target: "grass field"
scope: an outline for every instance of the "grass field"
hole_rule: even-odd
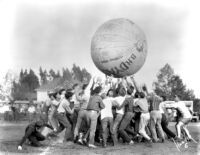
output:
[[[173,142],[166,140],[166,142],[164,143],[154,143],[152,147],[148,147],[143,143],[135,143],[135,144],[131,146],[123,144],[120,143],[119,145],[114,147],[110,146],[106,147],[108,148],[103,148],[100,146],[96,149],[89,149],[88,147],[79,145],[78,144],[70,143],[64,144],[58,143],[54,140],[46,140],[43,142],[44,146],[39,148],[32,147],[28,145],[24,145],[22,151],[18,151],[17,149],[17,145],[22,137],[27,123],[23,122],[24,123],[6,123],[0,122],[0,154],[55,154],[71,154],[78,154],[82,155],[95,154],[116,155],[127,154],[158,155],[161,154],[165,155],[174,154],[189,154],[193,155],[200,154],[200,146],[199,144],[189,143],[189,145],[188,149],[182,148],[181,153],[177,150]],[[199,142],[200,138],[200,123],[190,123],[189,129],[193,137]],[[170,128],[174,131],[174,124],[170,124]]]

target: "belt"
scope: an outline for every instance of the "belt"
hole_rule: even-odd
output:
[[[58,114],[65,115],[67,113],[63,112],[58,112]]]

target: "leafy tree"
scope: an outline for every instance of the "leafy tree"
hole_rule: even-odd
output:
[[[56,74],[56,78],[60,78],[61,77],[59,69]]]
[[[64,67],[62,70],[63,74],[62,78],[66,80],[67,80],[71,81],[72,79],[72,74],[68,68],[65,69]]]
[[[40,77],[41,85],[46,84],[48,81],[48,76],[47,78],[48,75],[46,70],[43,71],[42,67],[40,67],[39,72]]]
[[[179,75],[175,75],[174,72],[174,71],[170,65],[168,64],[167,64],[162,68],[161,68],[157,76],[157,81],[153,83],[154,87],[154,90],[157,95],[162,96],[166,96],[168,100],[172,100],[174,99],[174,95],[176,95],[180,96],[180,99],[183,100],[194,100],[195,98],[195,96],[193,90],[190,90],[186,88],[186,85],[184,85],[182,80]]]
[[[38,77],[37,77],[32,69],[30,69],[28,74],[27,70],[24,71],[24,73],[22,69],[20,73],[20,78],[18,82],[14,81],[12,82],[13,86],[12,89],[12,93],[11,93],[13,98],[16,100],[22,100],[27,99],[31,100],[35,93],[35,89],[38,88],[39,84],[39,80]]]
[[[57,76],[54,70],[52,69],[50,69],[49,71],[49,75],[53,78],[51,79],[55,79]]]
[[[75,79],[82,82],[83,78],[82,72],[79,66],[77,66],[74,64],[73,63],[72,71],[74,78]]]
[[[163,95],[169,98],[171,94],[171,89],[168,85],[169,80],[171,79],[174,74],[174,70],[172,68],[169,64],[167,64],[162,68],[161,68],[157,75],[157,81],[153,83],[155,93],[160,96],[164,96]]]

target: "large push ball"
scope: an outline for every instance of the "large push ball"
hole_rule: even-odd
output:
[[[143,32],[136,24],[131,21],[127,19],[119,18],[121,19],[113,19],[106,22],[98,28],[92,39],[91,46],[91,53],[92,59],[97,68],[101,71],[107,75],[111,75],[115,77],[122,77],[131,75],[137,73],[144,64],[147,54],[147,43],[146,38]]]

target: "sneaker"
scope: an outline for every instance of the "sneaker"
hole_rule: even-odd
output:
[[[134,141],[132,139],[129,143],[129,145],[133,145],[134,143]]]
[[[103,143],[103,148],[106,148],[107,146],[107,144],[105,143]]]
[[[83,145],[83,140],[82,139],[78,139],[78,141],[77,142],[82,145]]]
[[[88,144],[88,147],[91,148],[96,148],[98,147],[92,144]]]
[[[153,143],[151,139],[149,140],[147,140],[146,145],[148,147],[152,147],[152,143]]]
[[[83,144],[87,145],[87,139],[84,138],[82,141],[83,141]]]

